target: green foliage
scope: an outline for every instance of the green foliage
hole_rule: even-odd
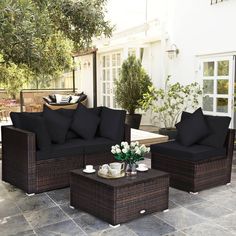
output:
[[[10,98],[16,98],[16,96],[22,88],[24,84],[25,83],[31,80],[32,80],[32,73],[30,72],[26,66],[22,65],[17,66],[16,64],[12,63],[10,63],[7,67],[3,64],[0,64],[0,69],[1,87],[3,87],[6,91]]]
[[[121,70],[119,79],[115,82],[115,95],[117,103],[122,107],[122,108],[127,110],[129,114],[134,114],[136,109],[141,108],[140,101],[142,101],[143,97],[144,94],[148,92],[148,87],[152,85],[151,79],[150,79],[148,75],[142,67],[141,62],[140,60],[136,59],[136,57],[132,55],[132,56],[127,57],[129,58],[123,62]]]
[[[128,142],[121,142],[121,144],[119,145],[112,146],[111,152],[112,152],[116,160],[128,163],[133,164],[139,161],[144,160],[143,156],[150,151],[150,148],[147,148],[144,144],[140,146],[138,142],[131,142],[129,146]]]
[[[164,124],[164,128],[173,128],[177,122],[179,118],[180,114],[188,108],[196,108],[199,103],[199,97],[202,93],[200,86],[196,82],[185,86],[180,84],[181,83],[170,84],[170,75],[166,80],[165,89],[156,89],[153,85],[148,88],[148,92],[144,94],[143,99],[140,103],[145,111],[149,108],[155,113],[153,119],[157,121],[160,127]]]
[[[5,65],[0,68],[1,70],[10,69],[13,64],[21,69],[24,68],[32,72],[32,77],[37,87],[57,77],[65,70],[71,68],[72,64],[72,51],[90,46],[93,37],[101,35],[110,36],[112,31],[110,23],[104,20],[104,16],[106,0],[13,0],[2,0],[0,3],[0,54],[2,54],[2,58]],[[4,83],[3,77],[0,77],[0,81]],[[13,75],[11,79],[17,79]],[[22,76],[22,82],[25,80]]]

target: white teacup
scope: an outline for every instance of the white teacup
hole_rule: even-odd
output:
[[[138,163],[138,168],[141,170],[147,169],[147,165],[142,163],[140,163],[139,165]]]
[[[109,170],[109,168],[108,164],[105,164],[99,167],[99,172],[104,175],[107,175]]]
[[[94,170],[93,167],[93,165],[86,165],[85,168],[85,170],[89,172]]]
[[[118,170],[119,172],[120,173],[123,169],[124,171],[125,165],[124,163],[114,162],[109,164],[110,168],[114,170]]]

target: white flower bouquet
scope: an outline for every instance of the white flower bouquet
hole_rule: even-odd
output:
[[[148,148],[143,144],[144,145],[139,145],[139,142],[131,142],[130,146],[128,143],[129,142],[121,142],[121,144],[119,145],[112,146],[111,151],[117,161],[122,161],[131,164],[133,164],[141,160],[144,160],[143,154],[150,152],[150,148]]]

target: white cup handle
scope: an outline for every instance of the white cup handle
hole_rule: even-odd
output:
[[[125,162],[121,163],[121,170],[122,172],[125,168],[125,163],[123,163]]]

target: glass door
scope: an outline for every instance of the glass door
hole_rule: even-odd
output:
[[[232,55],[227,57],[215,57],[204,59],[202,61],[202,67],[201,74],[203,85],[203,109],[205,114],[223,116],[229,116],[233,118],[234,108],[233,102],[234,100],[234,59]]]
[[[102,59],[101,78],[101,91],[102,105],[105,106],[112,108],[116,108],[117,106],[116,101],[115,103],[114,86],[114,81],[118,78],[121,66],[121,53],[119,52],[115,52],[104,55],[102,55]]]

